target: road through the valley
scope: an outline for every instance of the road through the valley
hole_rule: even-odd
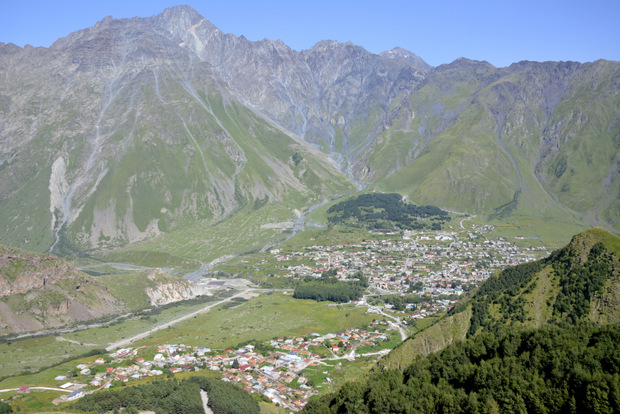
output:
[[[226,302],[238,297],[241,297],[251,295],[252,289],[247,289],[229,297],[216,302],[210,303],[199,310],[185,315],[176,319],[153,327],[147,331],[133,336],[129,338],[125,338],[110,344],[106,349],[106,351],[110,351],[114,349],[126,346],[155,332],[173,325],[180,322],[191,318],[209,309]]]

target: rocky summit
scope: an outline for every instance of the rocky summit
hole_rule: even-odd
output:
[[[620,63],[600,60],[592,63],[560,62],[520,62],[501,69],[484,62],[462,59],[433,68],[411,52],[398,48],[376,55],[348,42],[321,41],[309,50],[295,51],[280,41],[254,41],[224,33],[190,7],[178,5],[150,18],[115,19],[107,17],[89,29],[74,32],[45,49],[0,43],[0,238],[0,242],[33,250],[98,249],[126,245],[161,236],[194,223],[221,223],[243,212],[265,209],[282,214],[253,224],[256,228],[270,220],[294,220],[296,210],[369,186],[406,195],[412,201],[504,220],[515,215],[553,220],[564,219],[620,230]]]

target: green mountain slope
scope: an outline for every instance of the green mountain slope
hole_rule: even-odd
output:
[[[0,242],[35,250],[68,254],[74,251],[112,249],[144,242],[173,247],[165,252],[180,255],[179,239],[195,239],[198,228],[209,237],[213,226],[228,221],[231,227],[244,220],[242,238],[251,242],[234,246],[233,254],[264,247],[283,235],[277,232],[263,232],[262,225],[294,221],[299,211],[331,198],[370,186],[407,196],[412,203],[474,214],[491,223],[511,223],[561,234],[559,240],[593,225],[620,231],[620,94],[620,62],[519,62],[503,69],[464,58],[432,69],[412,53],[396,49],[377,56],[351,43],[325,41],[298,53],[279,41],[252,41],[224,33],[188,6],[176,6],[150,18],[120,19],[105,18],[93,27],[70,34],[44,49],[0,43],[0,236]],[[227,242],[220,239],[204,246],[210,252]]]
[[[620,313],[617,306],[620,301],[620,238],[603,229],[594,228],[575,236],[567,246],[558,250],[545,259],[509,268],[490,278],[476,290],[472,297],[460,303],[442,320],[404,342],[379,364],[384,367],[404,369],[416,355],[423,355],[442,349],[445,345],[484,332],[496,333],[510,327],[539,327],[551,321],[567,320],[572,321],[588,321],[602,323],[620,323]]]
[[[487,215],[490,220],[504,220],[510,217],[539,217],[545,220],[579,222],[583,220],[592,225],[618,226],[620,190],[618,124],[620,101],[616,92],[620,81],[620,71],[617,62],[599,61],[582,65],[568,62],[522,62],[500,70],[486,63],[462,59],[435,69],[419,89],[411,94],[409,110],[396,115],[391,127],[385,130],[364,157],[380,189],[406,194],[415,202],[432,204],[455,210]]]
[[[278,219],[294,219],[293,210],[317,203],[330,195],[351,191],[354,187],[329,159],[304,141],[296,140],[266,119],[238,102],[209,64],[194,60],[173,41],[159,34],[147,20],[139,23],[140,32],[136,34],[132,25],[121,21],[108,21],[95,29],[77,32],[48,49],[25,50],[0,55],[2,70],[10,75],[0,94],[11,97],[9,110],[0,114],[0,121],[7,139],[3,146],[0,173],[0,241],[40,251],[51,249],[56,252],[119,247],[169,233],[180,226],[203,221],[212,224],[232,217],[241,209],[273,205],[274,209],[287,210],[287,215]],[[32,59],[44,60],[47,65],[33,66]],[[45,82],[46,88],[30,87],[36,82]]]
[[[0,336],[16,332],[33,331],[62,326],[78,321],[83,321],[126,310],[125,304],[109,292],[107,286],[77,270],[73,264],[63,259],[47,254],[35,253],[0,245]]]
[[[164,273],[158,270],[140,272],[140,273],[92,277],[78,270],[70,261],[48,254],[36,253],[16,248],[0,245],[0,336],[23,332],[37,331],[58,328],[99,318],[191,298],[206,292],[187,281]]]
[[[377,413],[382,412],[538,412],[560,413],[567,412],[616,412],[620,407],[620,356],[617,344],[620,339],[620,238],[600,228],[594,228],[575,236],[567,246],[556,251],[545,259],[509,268],[490,278],[465,300],[441,320],[411,337],[379,362],[378,369],[357,381],[346,384],[337,392],[309,403],[304,411],[317,413],[342,412]]]
[[[402,372],[394,369],[370,374],[365,380],[348,383],[337,393],[309,402],[303,411],[310,413],[422,413],[437,412],[462,413],[512,413],[533,412],[558,413],[611,413],[620,411],[620,349],[617,345],[620,338],[620,324],[600,326],[587,323],[575,325],[549,325],[534,329],[512,330],[495,335],[488,333],[449,346],[442,351],[416,360]]]

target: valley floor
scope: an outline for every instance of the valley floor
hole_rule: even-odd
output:
[[[30,404],[24,404],[24,392],[42,386],[53,388],[69,383],[66,390],[89,392],[130,382],[140,383],[161,376],[214,375],[293,410],[301,409],[310,397],[332,390],[344,381],[362,374],[380,358],[413,333],[423,328],[458,301],[463,291],[477,285],[498,269],[537,258],[548,252],[544,247],[524,248],[504,239],[492,240],[486,235],[493,228],[473,226],[465,229],[466,220],[462,220],[457,231],[406,233],[404,237],[369,235],[367,240],[344,245],[314,245],[301,249],[280,247],[258,255],[256,261],[245,266],[258,268],[263,278],[254,278],[256,285],[210,303],[169,309],[159,315],[129,320],[116,325],[62,335],[64,347],[88,343],[101,347],[103,338],[108,353],[65,362],[36,374],[12,376],[0,382],[0,387],[14,389],[4,395],[18,408],[28,410]],[[351,273],[360,270],[367,276],[370,286],[365,296],[355,303],[331,304],[291,298],[292,287],[304,280],[321,278],[321,272],[337,268],[338,278],[346,280]],[[29,338],[20,354],[21,361],[26,361],[28,352],[41,353],[51,345],[46,338]],[[31,393],[28,402],[46,405],[59,396],[50,390],[46,394]],[[227,272],[250,259],[236,258],[220,265]],[[0,344],[0,352],[13,353],[21,342]],[[402,301],[397,298],[418,297],[416,301]]]

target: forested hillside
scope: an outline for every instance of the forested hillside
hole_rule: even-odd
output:
[[[526,412],[549,413],[620,413],[620,324],[614,324],[600,327],[589,323],[575,324],[548,325],[534,330],[520,330],[506,329],[498,334],[484,333],[468,340],[451,345],[439,353],[417,358],[404,372],[394,369],[373,373],[364,381],[347,383],[339,392],[311,402],[305,408],[306,413],[521,413]]]
[[[620,411],[620,317],[618,309],[620,286],[620,238],[602,229],[591,229],[574,237],[567,246],[552,253],[548,258],[509,268],[490,278],[468,299],[456,306],[446,317],[411,337],[379,362],[378,369],[364,378],[344,386],[336,393],[307,405],[306,410],[314,413],[341,412],[374,413],[447,412],[451,413],[530,412],[560,413],[579,412],[611,413]]]
[[[450,215],[445,211],[435,206],[428,205],[422,206],[407,202],[399,193],[370,193],[360,195],[335,204],[328,209],[328,221],[332,224],[344,224],[371,229],[420,230],[424,229],[441,230],[443,223],[451,220]]]
[[[616,250],[617,237],[601,229],[593,229],[574,237],[569,245],[552,253],[548,258],[538,261],[524,264],[506,269],[497,276],[489,278],[479,289],[471,301],[472,315],[468,336],[472,336],[481,329],[488,332],[494,332],[506,325],[522,324],[538,326],[548,321],[565,320],[574,322],[590,318],[593,303],[602,301],[605,285],[618,285],[620,276],[620,259]]]

